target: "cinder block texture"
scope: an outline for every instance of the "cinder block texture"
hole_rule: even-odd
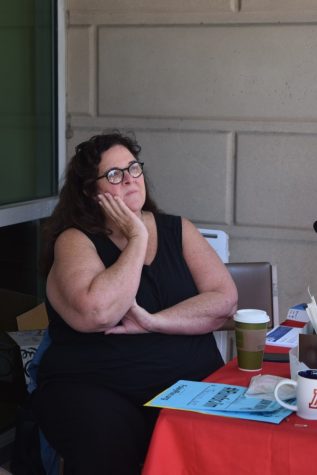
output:
[[[236,223],[240,225],[311,229],[313,223],[317,218],[316,154],[317,150],[317,136],[300,134],[242,134],[238,136],[237,157],[236,212]]]
[[[145,164],[145,169],[153,186],[153,194],[159,206],[165,211],[186,216],[191,219],[198,219],[198,221],[225,223],[226,211],[226,194],[222,191],[226,189],[227,166],[227,135],[219,133],[179,132],[138,132],[137,137],[143,147],[141,157]]]

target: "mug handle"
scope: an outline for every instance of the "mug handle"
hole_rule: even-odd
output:
[[[297,405],[292,405],[285,402],[280,399],[278,395],[278,391],[280,387],[286,384],[291,385],[295,387],[297,387],[298,382],[290,379],[284,379],[277,384],[274,390],[274,396],[277,402],[282,406],[293,411],[296,411],[296,413],[298,409]]]

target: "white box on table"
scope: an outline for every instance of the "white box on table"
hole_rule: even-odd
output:
[[[287,320],[290,320],[298,322],[308,323],[310,320],[306,310],[307,306],[307,304],[303,303],[301,304],[295,305],[289,308],[287,316]]]
[[[299,361],[298,356],[298,346],[295,347],[294,347],[289,351],[290,367],[291,379],[293,380],[297,380],[297,376],[299,371],[309,369],[307,365],[305,365],[305,363]]]
[[[294,321],[297,324],[302,324],[302,329],[301,333],[304,334],[310,334],[314,331],[311,324],[310,319],[306,310],[307,308],[307,304],[303,303],[291,307],[289,308],[286,321],[290,322]]]

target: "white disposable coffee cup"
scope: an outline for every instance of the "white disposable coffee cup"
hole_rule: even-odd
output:
[[[267,330],[267,323],[271,320],[264,310],[256,309],[239,309],[234,316],[236,341],[238,365],[239,369],[246,371],[261,371]]]

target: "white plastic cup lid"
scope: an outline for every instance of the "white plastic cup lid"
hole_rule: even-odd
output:
[[[253,324],[262,323],[266,323],[270,321],[270,319],[266,312],[264,310],[256,309],[239,309],[234,316],[234,321],[242,323],[248,323]]]

